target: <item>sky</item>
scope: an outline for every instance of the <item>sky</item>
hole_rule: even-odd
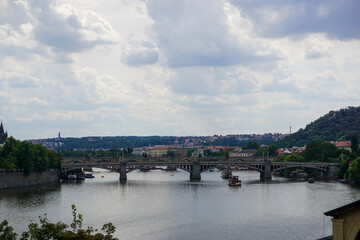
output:
[[[350,106],[360,106],[360,0],[354,0],[176,0],[79,0],[75,1],[67,0],[0,0],[0,116],[8,133],[18,139],[53,138],[60,132],[62,137],[105,136],[198,136],[252,133],[288,133],[291,125],[293,133],[332,110],[336,110]]]

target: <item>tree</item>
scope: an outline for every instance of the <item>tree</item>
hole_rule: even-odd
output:
[[[342,179],[343,178],[347,178],[349,166],[349,161],[347,156],[346,158],[342,160],[339,168],[337,171],[337,174],[338,178]]]
[[[175,152],[173,151],[168,150],[166,155],[167,157],[171,157],[171,158],[175,157]]]
[[[16,238],[17,234],[13,232],[13,228],[10,226],[8,226],[8,222],[9,221],[5,220],[4,221],[0,223],[0,239],[7,240],[16,240]]]
[[[350,164],[348,172],[349,172],[349,180],[354,183],[360,183],[360,157],[358,157]]]
[[[89,227],[86,229],[82,229],[83,218],[81,214],[77,214],[75,205],[72,205],[73,221],[70,226],[71,228],[70,230],[68,225],[62,222],[52,223],[46,218],[46,213],[44,217],[39,217],[40,224],[36,223],[32,223],[28,225],[29,230],[22,233],[22,237],[21,240],[31,239],[32,240],[68,239],[79,240],[119,240],[113,237],[116,228],[114,227],[112,223],[108,223],[103,225],[102,230],[105,234],[99,232],[91,227]],[[10,226],[8,226],[8,222],[5,220],[0,223],[0,239],[9,240],[16,240],[17,234],[13,232],[13,228]]]
[[[330,162],[337,161],[336,159],[338,156],[339,152],[335,145],[328,142],[323,141],[313,140],[308,143],[304,152],[302,153],[305,159],[305,161],[310,162]]]
[[[284,162],[304,162],[304,157],[299,154],[291,154],[286,156],[285,155]]]
[[[197,151],[194,149],[190,149],[192,150],[187,150],[187,156],[186,154],[187,157],[191,157],[193,153],[193,152]]]
[[[43,171],[49,169],[61,169],[61,159],[60,155],[53,151],[47,149],[39,144],[35,145],[26,141],[21,142],[17,140],[12,137],[9,137],[2,148],[0,148],[0,168],[10,169],[14,169],[16,168],[22,170],[27,174],[28,174],[34,171]]]
[[[247,149],[255,149],[259,148],[259,144],[255,142],[248,142],[246,146],[242,148]]]
[[[352,134],[351,141],[351,152],[356,154],[357,156],[359,148],[358,136],[355,133],[353,136]]]

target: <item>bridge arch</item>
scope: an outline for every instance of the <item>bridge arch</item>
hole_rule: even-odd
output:
[[[176,165],[176,167],[187,172],[191,173],[191,168],[189,168],[186,164],[185,166],[181,165]]]
[[[246,165],[242,164],[241,165],[235,164],[237,165],[233,165],[239,167],[243,167],[257,171],[261,173],[262,172],[264,172],[264,170],[260,168],[250,165]]]

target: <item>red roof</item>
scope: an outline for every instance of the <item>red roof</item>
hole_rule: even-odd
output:
[[[351,143],[348,141],[341,141],[337,142],[333,142],[336,147],[351,147]]]
[[[153,147],[152,150],[165,150],[170,148],[167,146],[163,147]]]

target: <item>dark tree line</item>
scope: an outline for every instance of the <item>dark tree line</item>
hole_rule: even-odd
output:
[[[24,173],[28,174],[35,171],[42,171],[50,169],[61,169],[61,158],[59,154],[52,150],[49,150],[39,144],[34,144],[24,141],[19,141],[12,137],[8,137],[4,144],[0,149],[0,168],[4,169],[13,170],[17,170],[24,171]]]
[[[118,136],[116,137],[93,137],[71,138],[62,138],[61,141],[63,144],[60,148],[60,150],[81,149],[100,149],[123,148],[132,147],[130,148],[138,147],[160,145],[170,145],[174,143],[176,137],[146,136],[141,137],[135,136]]]
[[[66,157],[125,157],[132,156],[133,150],[132,148],[128,147],[126,148],[120,149],[116,148],[112,148],[109,150],[75,150],[77,151],[71,150],[63,150],[59,152],[61,156]]]

